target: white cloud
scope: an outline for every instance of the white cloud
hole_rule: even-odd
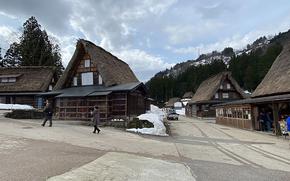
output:
[[[174,66],[174,64],[167,63],[160,57],[151,55],[148,53],[144,51],[137,49],[129,49],[127,50],[123,50],[119,52],[114,52],[114,54],[124,61],[129,64],[129,65],[133,70],[137,76],[141,81],[145,81],[149,80],[152,76],[154,74],[161,70]]]
[[[193,40],[198,37],[207,35],[214,31],[218,29],[220,29],[225,25],[221,22],[208,20],[199,23],[197,22],[196,24],[192,25],[178,24],[180,25],[173,25],[165,27],[164,31],[168,34],[169,38],[169,42],[172,44],[179,44],[191,42]]]
[[[5,51],[10,47],[8,46],[14,42],[18,42],[19,35],[20,37],[18,30],[17,32],[14,28],[7,26],[0,26],[0,46],[2,49],[2,51]]]
[[[36,16],[40,24],[48,31],[50,35],[56,38],[60,45],[64,66],[68,63],[73,53],[77,39],[82,38],[87,39],[117,55],[129,63],[140,79],[146,80],[155,73],[171,66],[167,61],[175,62],[179,60],[186,60],[190,56],[222,49],[227,46],[238,48],[246,45],[260,36],[287,30],[290,25],[290,8],[288,0],[277,0],[281,3],[266,1],[254,2],[249,0],[239,1],[221,0],[217,1],[209,0],[199,1],[157,0],[124,0],[120,1],[112,0],[71,0],[52,0],[48,1],[26,0],[24,4],[22,0],[10,0],[1,2],[0,11],[0,44],[9,44],[15,41],[14,31],[30,16]],[[262,13],[264,16],[255,16]],[[259,7],[263,2],[263,8]]]
[[[0,11],[0,15],[7,17],[11,19],[17,19],[17,17],[9,14],[2,11]]]

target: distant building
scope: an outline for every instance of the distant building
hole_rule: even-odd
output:
[[[127,63],[124,62],[102,48],[97,46],[89,41],[80,39],[77,43],[76,49],[64,73],[57,83],[54,89],[51,93],[43,94],[42,97],[54,99],[56,117],[60,119],[81,120],[90,120],[90,110],[95,106],[99,106],[101,122],[108,122],[114,119],[122,119],[126,120],[143,113],[146,111],[146,101],[147,91],[145,85],[137,79],[135,75]]]
[[[165,108],[169,108],[174,109],[177,105],[178,109],[180,107],[182,107],[182,103],[180,98],[176,97],[172,98],[171,97],[165,105]]]
[[[188,105],[187,104],[192,98],[194,94],[194,93],[190,91],[191,92],[186,92],[183,96],[181,100],[184,106]]]
[[[223,72],[209,78],[203,82],[201,84],[186,108],[186,115],[192,117],[192,116],[203,117],[215,117],[216,113],[215,110],[214,105],[232,101],[246,98],[246,96],[241,88],[231,75],[231,72]]]
[[[56,78],[55,69],[51,67],[39,66],[19,66],[21,67],[0,68],[0,103],[11,104],[23,104],[30,105],[37,108],[42,108],[44,101],[36,96],[40,93],[48,92],[52,90],[56,82]]]
[[[269,126],[276,131],[276,134],[279,134],[279,122],[281,122],[285,119],[286,115],[290,115],[290,58],[290,41],[283,46],[283,50],[272,65],[270,69],[262,81],[253,93],[250,98],[238,101],[235,101],[222,104],[217,106],[217,123],[235,127],[245,129],[263,130],[263,123],[261,123],[259,115],[261,112],[266,113],[270,113],[273,120],[273,124]]]
[[[185,107],[183,103],[180,98],[176,97],[170,99],[169,100],[166,104],[165,107],[167,110],[167,111],[171,110],[175,110],[175,112],[181,115],[185,115]]]

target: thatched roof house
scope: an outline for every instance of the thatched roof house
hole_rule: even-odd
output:
[[[191,99],[193,96],[194,94],[191,90],[190,92],[186,92],[183,96],[182,98],[185,99]]]
[[[254,97],[269,96],[273,95],[290,93],[290,85],[289,87],[290,79],[290,43],[286,44],[285,44],[282,51],[276,59],[274,63],[272,65],[270,69],[262,81],[255,90],[251,97]]]
[[[107,123],[114,119],[121,119],[125,120],[131,118],[136,115],[143,114],[146,110],[146,99],[147,91],[145,85],[141,82],[139,82],[129,65],[107,51],[87,40],[80,39],[77,43],[75,51],[63,75],[57,83],[53,91],[50,93],[43,94],[43,96],[49,97],[54,97],[56,104],[56,113],[59,119],[67,119],[88,120],[90,119],[89,110],[94,106],[98,106],[100,110],[100,120]]]
[[[80,39],[77,43],[75,51],[68,65],[65,70],[63,75],[57,83],[54,89],[55,90],[61,89],[70,86],[70,81],[76,70],[76,65],[79,64],[79,60],[86,54],[93,64],[97,65],[96,70],[102,77],[103,82],[105,86],[109,86],[128,83],[135,82],[139,82],[132,70],[130,69],[129,65],[115,56],[98,46],[97,46],[91,42],[86,40]]]
[[[236,81],[232,76],[230,72],[223,72],[209,78],[202,82],[202,83],[197,90],[193,97],[191,102],[200,102],[212,100],[216,93],[218,91],[225,80],[228,79],[229,82],[237,92],[238,93],[240,94],[241,98],[245,98],[245,94],[244,92]]]
[[[0,103],[8,103],[27,104],[35,106],[35,102],[36,95],[42,92],[46,92],[52,89],[55,83],[56,76],[54,68],[45,66],[21,66],[23,67],[0,68]]]
[[[265,130],[259,120],[259,114],[262,112],[266,113],[272,112],[273,118],[273,124],[275,132],[278,136],[280,133],[279,124],[278,122],[286,115],[290,115],[290,89],[289,85],[290,81],[290,42],[284,43],[282,52],[279,55],[274,62],[266,75],[262,81],[258,86],[250,98],[221,104],[217,106],[217,123],[222,124],[249,129],[261,130]],[[232,110],[235,110],[235,114],[226,114],[228,113],[232,113]]]
[[[0,88],[0,92],[2,93],[7,92],[11,93],[12,92],[44,92],[48,90],[49,86],[54,75],[55,70],[51,67],[40,66],[24,66],[22,67],[0,68],[0,81],[1,79]]]
[[[215,109],[213,105],[225,102],[247,98],[244,92],[232,76],[230,72],[222,72],[218,74],[209,78],[203,82],[201,84],[186,108],[186,115],[190,116],[209,117],[215,117]]]
[[[165,107],[170,108],[174,108],[174,104],[177,102],[180,102],[182,100],[180,98],[176,97],[172,98],[170,98],[166,104]]]

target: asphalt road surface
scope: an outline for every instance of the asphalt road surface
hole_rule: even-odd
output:
[[[214,124],[205,120],[191,119],[181,117],[179,121],[171,121],[172,136],[166,137],[160,137],[139,135],[108,127],[102,128],[101,134],[92,134],[92,128],[87,126],[73,125],[55,121],[52,127],[40,127],[41,120],[18,120],[8,119],[1,116],[0,121],[0,176],[1,180],[105,180],[234,180],[290,180],[290,152],[289,139],[283,139],[268,135]]]

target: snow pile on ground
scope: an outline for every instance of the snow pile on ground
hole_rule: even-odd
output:
[[[149,113],[153,113],[159,115],[159,116],[162,121],[164,117],[165,119],[165,112],[161,109],[156,106],[151,104],[150,107],[150,111],[147,112]]]
[[[185,115],[185,108],[180,109],[182,110],[176,110],[176,113],[180,115]]]
[[[29,105],[13,104],[4,104],[0,103],[0,110],[30,110],[34,109],[33,107]]]
[[[130,132],[134,132],[144,134],[154,135],[163,136],[168,136],[168,134],[166,134],[166,129],[163,123],[164,113],[162,110],[157,107],[153,105],[150,106],[151,110],[144,114],[139,115],[138,118],[141,120],[147,120],[152,123],[153,123],[154,127],[152,128],[148,128],[134,129],[136,128],[126,129],[126,130]]]

